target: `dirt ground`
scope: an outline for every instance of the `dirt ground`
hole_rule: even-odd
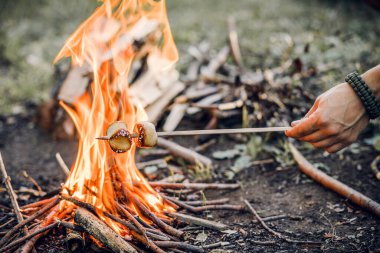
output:
[[[225,12],[235,16],[239,30],[245,63],[251,68],[264,68],[280,64],[285,49],[284,44],[290,35],[296,46],[290,57],[301,57],[305,65],[310,66],[325,63],[335,64],[327,74],[304,83],[304,88],[315,93],[320,92],[342,79],[342,75],[355,68],[363,70],[380,62],[380,48],[378,42],[380,31],[380,12],[376,12],[359,1],[251,1],[180,1],[167,1],[172,28],[182,55],[179,65],[179,69],[185,69],[188,62],[187,46],[205,39],[218,49],[225,41]],[[214,211],[203,216],[228,224],[236,232],[218,233],[207,230],[193,231],[190,236],[194,244],[203,245],[221,241],[230,243],[215,252],[380,252],[380,220],[374,216],[314,182],[300,172],[294,162],[285,166],[278,161],[263,165],[251,166],[242,170],[231,180],[226,174],[237,158],[214,160],[216,165],[212,172],[212,180],[220,182],[239,182],[242,189],[227,192],[212,191],[206,192],[207,199],[229,197],[232,203],[240,203],[247,198],[263,217],[284,214],[289,217],[267,223],[271,228],[294,239],[323,242],[319,246],[286,243],[274,237],[253,221],[252,213],[244,212]],[[8,57],[13,39],[22,39],[21,33],[27,28],[15,33],[9,32],[12,26],[39,19],[38,13],[45,13],[61,4],[40,1],[44,8],[30,11],[38,16],[25,14],[25,18],[10,18],[5,24],[5,42],[0,42],[0,70],[2,74],[0,88],[0,150],[15,189],[23,186],[33,188],[31,182],[21,175],[23,170],[27,171],[46,192],[56,189],[66,178],[56,162],[55,155],[58,151],[67,163],[71,165],[76,153],[76,141],[55,141],[36,125],[37,106],[48,94],[54,80],[52,68],[33,65],[37,76],[15,78],[14,74],[28,68],[31,63],[24,60],[32,51],[45,66],[57,50],[67,34],[91,11],[92,5],[81,4],[79,9],[73,12],[73,21],[59,31],[47,32],[49,37],[32,36],[33,47],[46,47],[53,36],[59,34],[46,55],[41,55],[29,45],[17,44],[21,50],[17,58]],[[378,119],[364,133],[357,144],[337,154],[329,155],[301,144],[295,143],[310,161],[326,172],[376,201],[380,203],[379,182],[370,170],[370,164],[379,153],[370,142],[379,134]],[[44,238],[37,248],[38,252],[67,252],[61,234]],[[204,154],[212,158],[215,152],[232,149],[235,144],[247,144],[221,136]],[[278,134],[268,135],[267,144],[279,148],[284,158],[292,156],[281,146],[284,137]],[[188,119],[180,125],[180,129],[199,128],[204,126]],[[176,138],[178,143],[193,147],[198,145],[197,140]],[[273,153],[262,151],[255,157],[257,161],[276,157]],[[8,195],[4,190],[0,190],[0,205],[10,206]],[[26,195],[18,201],[22,205],[37,199]],[[311,54],[305,55],[299,50],[309,43]],[[208,238],[203,242],[197,241],[196,236],[204,232]],[[68,15],[59,11],[57,15],[64,20]],[[11,90],[13,86],[21,90],[17,92]],[[25,88],[26,80],[32,87]],[[161,172],[168,175],[167,170]]]

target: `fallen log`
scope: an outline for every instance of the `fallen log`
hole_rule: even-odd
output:
[[[380,204],[371,199],[359,192],[346,185],[339,181],[329,176],[325,173],[314,167],[298,150],[294,145],[289,142],[289,146],[294,158],[298,165],[300,170],[307,175],[317,182],[329,189],[348,199],[354,203],[376,215],[378,217],[380,217]]]
[[[75,222],[81,226],[84,230],[115,252],[126,253],[126,252],[131,253],[137,253],[136,249],[132,247],[129,243],[124,240],[116,233],[110,228],[95,216],[95,215],[83,208],[78,208],[75,212],[74,218]]]

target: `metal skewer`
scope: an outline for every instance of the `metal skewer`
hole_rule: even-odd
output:
[[[259,128],[248,128],[226,129],[220,129],[198,130],[185,130],[181,131],[161,132],[157,132],[157,136],[159,137],[176,136],[184,136],[205,135],[209,135],[232,134],[237,134],[242,133],[240,134],[251,133],[258,133],[279,132],[283,132],[287,130],[291,129],[291,127],[263,127]],[[100,136],[102,137],[98,137],[95,139],[102,140],[109,140],[109,137],[105,136]],[[134,138],[138,137],[138,133],[131,133],[130,137]]]
[[[186,130],[182,131],[162,132],[157,132],[158,137],[175,136],[181,136],[202,135],[207,135],[228,134],[249,133],[256,133],[277,132],[282,132],[291,129],[291,127],[263,127],[259,128],[248,128],[226,129],[221,129],[199,130]]]

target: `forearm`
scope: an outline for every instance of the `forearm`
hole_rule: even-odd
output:
[[[365,72],[362,76],[363,79],[372,91],[376,97],[379,102],[380,100],[380,65],[377,65],[377,66]]]

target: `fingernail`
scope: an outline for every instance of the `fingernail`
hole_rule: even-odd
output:
[[[298,120],[291,122],[291,126],[293,127],[299,124],[301,120]]]

